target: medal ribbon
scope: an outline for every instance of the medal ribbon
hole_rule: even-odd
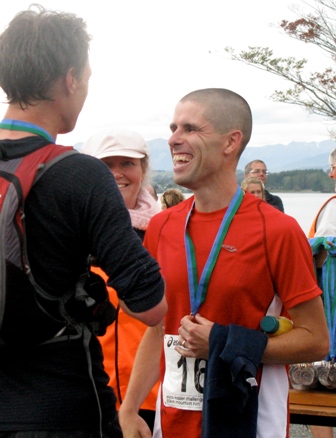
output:
[[[206,298],[210,277],[215,265],[223,242],[233,218],[237,211],[242,201],[244,193],[240,187],[238,187],[233,198],[232,199],[224,216],[216,236],[206,263],[203,269],[199,283],[198,280],[196,257],[194,245],[190,236],[187,230],[189,220],[194,207],[194,202],[186,218],[185,233],[185,242],[188,277],[189,288],[191,308],[191,314],[194,315],[197,313],[199,308]]]
[[[0,128],[9,130],[29,132],[40,136],[51,142],[51,143],[55,143],[55,141],[51,135],[45,130],[37,125],[19,120],[7,119],[3,119],[0,124]]]

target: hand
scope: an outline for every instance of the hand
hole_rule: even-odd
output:
[[[335,247],[335,237],[333,236],[329,236],[324,238],[323,244],[326,250],[331,249]]]
[[[328,251],[328,254],[333,257],[335,257],[336,253],[336,238],[332,236],[329,236],[325,238],[324,245],[325,250]]]
[[[146,422],[139,416],[137,412],[133,412],[123,410],[122,405],[118,415],[119,419],[119,423],[121,427],[123,435],[123,438],[151,438],[152,436],[151,432]]]
[[[208,359],[209,347],[209,338],[211,329],[214,323],[202,317],[197,313],[195,317],[188,315],[182,318],[180,327],[178,331],[179,335],[180,335],[179,344],[175,349],[180,354],[185,357],[193,357],[203,359]]]

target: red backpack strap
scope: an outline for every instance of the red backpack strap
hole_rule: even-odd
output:
[[[32,186],[44,173],[49,168],[58,161],[64,158],[70,154],[79,153],[72,147],[68,147],[57,145],[51,143],[23,157],[15,173],[19,179],[22,187],[23,196],[24,200],[27,197],[28,193]]]

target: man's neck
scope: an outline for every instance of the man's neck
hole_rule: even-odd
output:
[[[4,119],[9,119],[21,121],[33,124],[43,129],[48,132],[53,139],[55,139],[58,133],[58,129],[56,121],[58,117],[51,117],[51,112],[47,110],[48,103],[44,104],[42,103],[35,106],[30,106],[26,109],[22,110],[19,105],[15,104],[10,104],[4,116]],[[9,130],[5,129],[0,129],[0,139],[18,139],[23,138],[27,136],[27,134],[34,135],[34,134],[24,131]]]
[[[217,211],[226,207],[229,205],[237,189],[238,185],[239,184],[235,183],[228,187],[223,187],[216,191],[213,187],[209,190],[201,189],[194,191],[195,203],[195,207],[198,211],[203,212],[210,212]]]

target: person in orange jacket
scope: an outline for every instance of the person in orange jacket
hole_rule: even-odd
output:
[[[82,153],[88,154],[104,161],[110,169],[114,176],[130,214],[133,228],[142,241],[148,224],[152,216],[160,211],[159,205],[145,187],[149,164],[149,150],[144,138],[134,131],[106,129],[93,135],[82,145]],[[110,300],[118,310],[116,322],[108,327],[105,335],[99,338],[102,346],[104,357],[104,367],[110,378],[109,385],[114,388],[117,399],[117,409],[119,409],[125,395],[137,348],[146,329],[145,325],[124,313],[118,305],[118,299],[116,291],[108,286]],[[151,429],[153,428],[155,412],[155,406],[158,388],[158,383],[150,393],[143,404],[140,413]],[[92,267],[93,272],[97,273],[107,280],[106,274],[100,268]]]

